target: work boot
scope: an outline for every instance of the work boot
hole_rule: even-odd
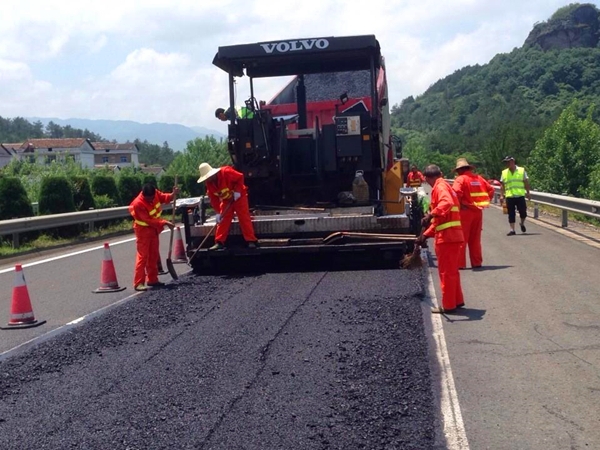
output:
[[[143,292],[148,290],[148,288],[143,284],[139,284],[133,288],[135,289],[133,290]]]
[[[257,241],[253,241],[255,242],[249,242],[248,244],[248,248],[251,249],[255,249],[259,248],[259,245]]]
[[[212,251],[219,250],[223,250],[225,247],[222,243],[218,242],[213,245],[213,246],[208,249]]]
[[[165,286],[165,284],[164,282],[156,281],[158,282],[151,283],[147,283],[147,286],[151,288],[160,288]]]

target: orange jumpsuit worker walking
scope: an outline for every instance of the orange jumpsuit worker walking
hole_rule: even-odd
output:
[[[426,214],[422,221],[427,228],[422,235],[417,238],[416,243],[422,245],[428,237],[435,237],[435,251],[437,258],[442,296],[442,307],[432,307],[431,313],[441,313],[452,312],[465,305],[460,280],[459,265],[458,265],[461,248],[464,241],[460,218],[458,197],[451,187],[443,178],[440,168],[435,165],[429,165],[425,170],[424,176],[427,183],[433,188],[431,194],[430,212]]]
[[[139,291],[145,291],[149,287],[160,287],[165,285],[158,280],[159,236],[165,225],[173,230],[175,224],[160,218],[162,211],[161,205],[171,202],[174,194],[178,194],[179,190],[175,185],[171,194],[164,193],[155,188],[152,184],[145,184],[140,193],[129,205],[129,211],[134,220],[133,226],[136,237],[137,253],[134,274],[134,290]]]
[[[213,208],[217,212],[216,217],[217,225],[215,239],[215,245],[209,250],[217,250],[225,248],[225,243],[227,239],[234,212],[237,216],[243,236],[249,248],[256,248],[258,243],[254,231],[249,210],[248,196],[243,174],[228,166],[213,168],[207,163],[202,163],[199,167],[200,176],[198,183],[206,182],[206,190]]]
[[[481,238],[483,223],[483,209],[489,207],[490,201],[494,194],[494,188],[482,177],[472,172],[473,166],[468,163],[467,159],[463,158],[458,158],[454,171],[458,173],[452,186],[458,197],[460,204],[460,217],[465,241],[461,249],[459,261],[459,268],[462,269],[466,268],[466,251],[468,246],[469,252],[469,256],[472,268],[481,268],[483,260],[482,253]]]

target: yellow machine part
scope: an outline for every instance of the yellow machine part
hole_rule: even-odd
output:
[[[400,160],[395,162],[392,168],[385,173],[383,200],[386,202],[383,204],[385,213],[386,215],[395,214],[403,214],[405,211],[405,201],[404,197],[400,195],[400,188],[404,187],[404,178],[402,170],[402,161]]]

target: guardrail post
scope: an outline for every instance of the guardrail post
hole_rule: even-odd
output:
[[[564,228],[568,227],[568,212],[567,210],[563,210],[561,211],[562,215],[562,222],[561,226]]]
[[[90,233],[94,231],[94,221],[90,221],[89,223],[88,221],[88,232],[90,232]]]
[[[12,236],[12,244],[14,249],[19,248],[20,244],[19,239],[19,233],[13,233]]]
[[[539,218],[539,205],[535,203],[534,204],[534,218],[537,219]]]

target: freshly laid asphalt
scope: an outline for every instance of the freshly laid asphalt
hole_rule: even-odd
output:
[[[421,307],[425,283],[424,271],[386,270],[291,272],[228,276],[186,276],[166,288],[142,294],[96,318],[23,353],[0,362],[0,449],[264,449],[431,449],[434,445],[434,400]]]

